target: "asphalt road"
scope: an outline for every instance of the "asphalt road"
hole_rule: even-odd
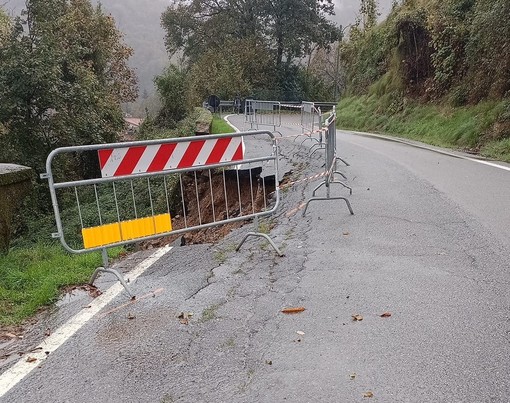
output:
[[[510,402],[510,279],[508,258],[510,249],[510,171],[398,143],[338,131],[338,153],[352,165],[342,169],[354,191],[352,197],[340,186],[332,188],[333,194],[349,197],[356,215],[350,216],[343,201],[312,202],[305,217],[301,216],[303,202],[309,198],[318,180],[298,183],[283,190],[281,209],[271,222],[271,236],[287,256],[280,258],[260,241],[249,241],[237,254],[233,249],[249,227],[236,231],[216,245],[174,247],[130,285],[138,296],[145,297],[126,305],[127,295],[121,294],[0,399],[4,402],[348,402]],[[297,181],[321,172],[323,163],[320,152],[309,158],[305,147],[290,137],[279,141],[291,180]],[[82,295],[52,315],[35,329],[60,323],[66,311],[78,309],[89,301]],[[286,119],[281,131],[284,136],[299,132],[296,117]],[[306,311],[292,315],[282,314],[282,307],[305,307]],[[182,312],[193,313],[186,325],[176,317]],[[242,127],[242,118],[233,116],[232,121]],[[103,287],[114,281],[103,278]],[[124,262],[126,272],[131,264]]]

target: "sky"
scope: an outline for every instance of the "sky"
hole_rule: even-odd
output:
[[[360,0],[334,0],[335,6],[335,15],[331,19],[344,27],[354,22],[359,10],[360,6]],[[389,13],[391,8],[391,0],[378,0],[380,16],[380,20],[384,19]]]

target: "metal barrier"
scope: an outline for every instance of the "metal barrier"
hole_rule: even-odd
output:
[[[307,102],[303,101],[301,111],[301,125],[303,133],[308,134],[312,133],[316,130],[320,129],[320,114],[313,102]]]
[[[330,193],[330,186],[334,183],[339,184],[348,189],[352,195],[352,189],[343,182],[335,179],[335,173],[345,178],[343,174],[337,170],[337,160],[339,159],[336,154],[336,111],[333,109],[330,116],[325,120],[325,166],[327,170],[324,176],[324,181],[319,184],[313,191],[312,196],[307,202],[304,208],[302,215],[305,216],[307,210],[309,205],[312,201],[331,200],[344,200],[351,215],[355,214],[348,199],[344,197],[336,196],[332,197]],[[315,197],[316,193],[322,186],[326,187],[326,197]]]
[[[279,133],[276,128],[281,126],[281,103],[277,101],[246,100],[245,109],[245,122],[250,123],[252,130],[256,126],[257,130],[261,126],[273,126],[273,132]]]
[[[97,269],[91,280],[92,283],[99,272],[113,273],[129,291],[121,275],[108,267],[107,248],[149,240],[167,235],[174,235],[240,221],[253,219],[258,227],[258,219],[275,213],[280,201],[278,174],[278,147],[274,135],[267,131],[240,133],[184,138],[59,148],[50,153],[46,162],[46,173],[40,176],[48,180],[58,231],[51,236],[60,240],[65,249],[73,253],[82,253],[97,250],[102,250],[103,266]],[[66,166],[89,160],[88,168],[95,173],[85,180],[70,180],[66,174]],[[249,236],[264,237],[278,254],[283,255],[266,233],[251,232],[240,242],[238,250]],[[245,141],[248,146],[256,142],[264,145],[246,151]],[[269,205],[267,197],[269,193],[274,194],[274,203]]]
[[[222,117],[224,110],[238,114],[241,112],[242,107],[241,98],[237,98],[232,101],[227,101],[221,100],[219,106],[219,113]]]
[[[319,149],[324,149],[322,124],[321,119],[321,110],[312,102],[307,102],[303,101],[301,107],[301,119],[302,135],[307,137],[300,143],[302,145],[309,140],[313,141],[314,143],[310,148],[309,152],[313,155],[313,152]]]

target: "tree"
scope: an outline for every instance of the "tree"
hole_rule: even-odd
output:
[[[162,17],[162,24],[166,32],[166,45],[170,55],[181,51],[190,75],[189,86],[190,99],[196,102],[212,93],[225,97],[244,96],[259,96],[275,98],[299,99],[304,95],[300,85],[307,82],[299,77],[301,59],[317,48],[326,48],[340,37],[340,31],[337,26],[328,20],[327,16],[333,14],[333,0],[174,0],[173,4],[166,10]]]
[[[183,119],[186,115],[188,108],[186,96],[186,75],[184,71],[176,66],[170,65],[162,75],[156,77],[154,81],[162,102],[162,106],[154,122],[159,127],[175,128],[177,122]]]
[[[43,171],[46,157],[51,150],[60,146],[88,144],[115,140],[123,125],[120,103],[134,100],[136,96],[136,83],[133,71],[126,66],[131,50],[122,43],[122,36],[118,31],[112,18],[104,14],[99,6],[94,9],[88,0],[28,0],[21,18],[17,19],[6,42],[0,46],[0,122],[5,126],[7,133],[2,139],[3,146],[0,152],[0,160],[22,163],[33,167],[39,172]]]
[[[166,45],[171,55],[180,49],[193,62],[202,54],[211,49],[219,49],[232,40],[254,38],[264,41],[266,47],[274,52],[277,68],[285,61],[291,63],[311,50],[312,44],[317,43],[325,47],[339,38],[339,29],[326,17],[333,14],[334,7],[333,0],[221,0],[212,2],[205,0],[194,0],[190,2],[183,0],[176,0],[162,15],[162,24],[166,31]]]

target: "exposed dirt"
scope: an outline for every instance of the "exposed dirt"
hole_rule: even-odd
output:
[[[275,189],[274,177],[265,178],[264,183],[260,175],[260,169],[248,171],[225,171],[225,175],[221,172],[212,172],[210,179],[208,171],[201,171],[196,175],[190,174],[183,178],[184,207],[182,201],[179,201],[179,207],[172,219],[173,230],[221,221],[248,215],[261,211],[270,204],[270,197]],[[212,227],[185,233],[184,235],[174,235],[146,243],[146,246],[162,246],[182,237],[182,244],[212,243],[221,239],[234,229],[245,225],[249,220],[241,220]],[[178,197],[182,200],[180,193]]]

